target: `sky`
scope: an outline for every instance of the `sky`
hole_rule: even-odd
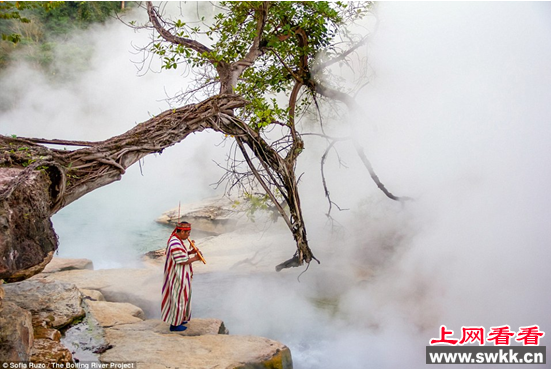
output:
[[[374,9],[376,23],[366,48],[359,52],[368,59],[370,82],[357,97],[363,110],[339,123],[349,123],[383,183],[396,195],[414,198],[403,205],[387,199],[378,190],[348,144],[337,146],[344,165],[339,165],[338,156],[332,152],[327,161],[332,199],[348,211],[333,211],[334,224],[325,217],[327,208],[319,178],[319,155],[324,149],[314,138],[307,139],[297,170],[304,173],[300,187],[310,244],[323,264],[313,266],[296,281],[303,269],[246,276],[212,275],[196,284],[217,292],[215,297],[199,289],[196,312],[209,311],[224,319],[232,333],[265,335],[290,345],[296,368],[367,368],[423,367],[428,340],[438,336],[440,324],[454,330],[457,337],[463,326],[509,326],[516,331],[519,327],[537,324],[544,331],[551,329],[549,288],[551,223],[550,168],[551,110],[551,7],[550,3],[508,2],[381,2]],[[124,131],[152,115],[167,109],[166,94],[179,90],[185,78],[180,71],[140,74],[133,63],[132,45],[146,42],[148,36],[113,22],[86,35],[94,51],[90,69],[65,84],[54,84],[21,62],[1,78],[1,95],[17,93],[17,103],[0,113],[0,133],[82,140],[102,139]],[[226,148],[214,145],[222,140],[214,133],[200,133],[158,156],[146,158],[142,171],[133,166],[121,181],[89,194],[58,213],[53,220],[60,239],[60,256],[93,258],[97,268],[124,266],[135,243],[148,237],[142,229],[155,230],[153,221],[161,212],[177,205],[177,201],[194,201],[218,193],[210,186],[221,173],[212,160],[222,161]],[[292,256],[293,246],[287,235],[280,243]],[[218,311],[207,310],[207,300],[221,305]],[[346,69],[333,71],[351,77]],[[541,344],[547,346],[547,333]]]

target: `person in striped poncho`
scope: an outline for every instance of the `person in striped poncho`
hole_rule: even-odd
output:
[[[188,328],[184,325],[191,319],[191,281],[193,274],[192,263],[200,259],[195,251],[187,249],[184,244],[184,240],[188,239],[191,231],[191,224],[187,222],[183,222],[177,224],[167,243],[165,268],[164,269],[164,282],[162,290],[162,296],[161,311],[163,321],[170,323],[170,331],[183,331]]]

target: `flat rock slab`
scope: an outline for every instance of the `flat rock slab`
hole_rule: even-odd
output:
[[[64,258],[60,258],[54,257],[46,266],[42,272],[45,273],[50,273],[68,270],[93,269],[93,263],[91,260],[83,258],[78,259]]]
[[[160,334],[176,334],[184,336],[216,335],[221,334],[227,334],[229,333],[222,320],[216,319],[193,319],[185,325],[189,328],[181,332],[170,332],[169,329],[170,325],[161,320],[151,319],[137,323],[121,325],[112,328],[121,331],[148,331]]]
[[[86,289],[97,290],[103,293],[107,300],[112,301],[116,301],[108,296],[110,291],[114,295],[124,295],[129,293],[125,291],[131,290],[136,286],[137,293],[145,286],[149,280],[154,279],[154,283],[157,290],[162,282],[162,270],[145,269],[111,269],[89,270],[70,270],[53,273],[43,274],[36,275],[33,279],[52,280],[73,283],[80,289]]]
[[[101,326],[105,328],[123,324],[127,324],[139,322],[145,320],[145,315],[142,309],[129,303],[98,301],[86,301],[89,307],[91,313]]]
[[[221,334],[194,336],[187,336],[177,333],[160,333],[150,330],[119,329],[124,326],[106,329],[106,339],[113,347],[101,355],[100,360],[104,362],[136,362],[138,368],[149,369],[173,368],[200,369],[210,368],[241,369],[292,369],[292,362],[290,350],[281,343],[261,337],[225,335]]]

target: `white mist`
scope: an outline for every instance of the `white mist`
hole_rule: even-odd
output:
[[[324,215],[327,209],[319,179],[319,158],[312,154],[323,150],[315,140],[308,140],[298,171],[306,171],[301,183],[301,194],[312,248],[323,264],[313,266],[296,281],[303,269],[252,275],[236,273],[198,275],[194,287],[195,316],[223,318],[232,333],[261,335],[282,341],[291,347],[296,368],[420,368],[425,366],[425,348],[443,323],[457,333],[463,325],[493,326],[509,324],[515,331],[519,326],[538,324],[543,331],[551,330],[551,301],[546,283],[551,279],[549,242],[551,235],[550,156],[551,122],[551,40],[550,5],[546,3],[377,3],[378,28],[367,47],[373,79],[358,98],[365,110],[361,117],[351,117],[361,129],[356,134],[384,184],[395,194],[416,198],[404,206],[386,199],[375,187],[358,158],[341,146],[348,168],[340,167],[334,155],[327,160],[333,199],[349,211],[333,213],[339,227],[333,228]],[[53,85],[23,65],[1,81],[3,91],[16,91],[21,96],[17,104],[0,116],[1,134],[99,140],[130,129],[134,124],[166,109],[164,85],[169,92],[177,91],[184,81],[178,73],[149,74],[138,78],[129,54],[130,42],[144,37],[117,23],[98,28],[90,41],[96,48],[91,69],[67,85]],[[200,133],[156,157],[147,157],[142,172],[134,165],[120,182],[89,194],[56,215],[53,222],[60,236],[60,256],[92,258],[98,267],[121,267],[138,258],[134,244],[144,238],[156,215],[182,201],[193,201],[215,193],[209,186],[221,173],[210,160],[222,157],[224,150],[213,145],[221,139],[213,133]],[[264,239],[294,254],[291,236],[274,232],[273,238]],[[160,231],[157,242],[165,242]],[[541,343],[547,345],[548,333]]]

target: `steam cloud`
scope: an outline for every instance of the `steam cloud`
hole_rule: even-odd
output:
[[[376,5],[377,29],[369,44],[367,54],[374,76],[359,98],[365,110],[361,116],[350,117],[360,129],[356,133],[382,181],[396,194],[416,198],[403,206],[387,199],[375,188],[361,162],[345,147],[339,147],[348,167],[340,167],[335,155],[327,162],[333,199],[351,211],[333,213],[342,233],[331,233],[318,172],[318,143],[309,139],[299,170],[306,171],[301,184],[305,213],[312,248],[323,264],[313,266],[296,282],[300,270],[247,276],[213,275],[197,279],[194,289],[195,312],[224,319],[233,334],[257,334],[280,340],[291,347],[296,368],[424,368],[425,348],[442,323],[459,334],[462,326],[493,326],[509,324],[513,330],[537,323],[543,331],[551,330],[549,287],[551,276],[549,242],[551,235],[551,171],[548,161],[551,156],[551,73],[551,6],[546,3],[385,3]],[[90,69],[63,85],[50,84],[34,70],[19,64],[1,79],[2,95],[17,94],[18,100],[0,115],[0,133],[90,140],[102,139],[121,132],[165,109],[163,85],[170,92],[179,90],[183,78],[177,73],[148,74],[138,78],[128,52],[130,43],[144,37],[115,22],[86,35],[95,49]],[[220,137],[202,132],[159,156],[146,159],[142,177],[138,166],[132,167],[121,182],[96,191],[61,211],[53,220],[61,239],[60,256],[90,257],[100,267],[121,266],[136,255],[132,243],[148,236],[140,233],[159,213],[175,205],[178,199],[191,201],[214,193],[209,186],[219,175],[209,158],[221,158],[224,150],[213,145]],[[280,244],[292,254],[293,246],[288,237]],[[547,345],[549,332],[540,344]]]

